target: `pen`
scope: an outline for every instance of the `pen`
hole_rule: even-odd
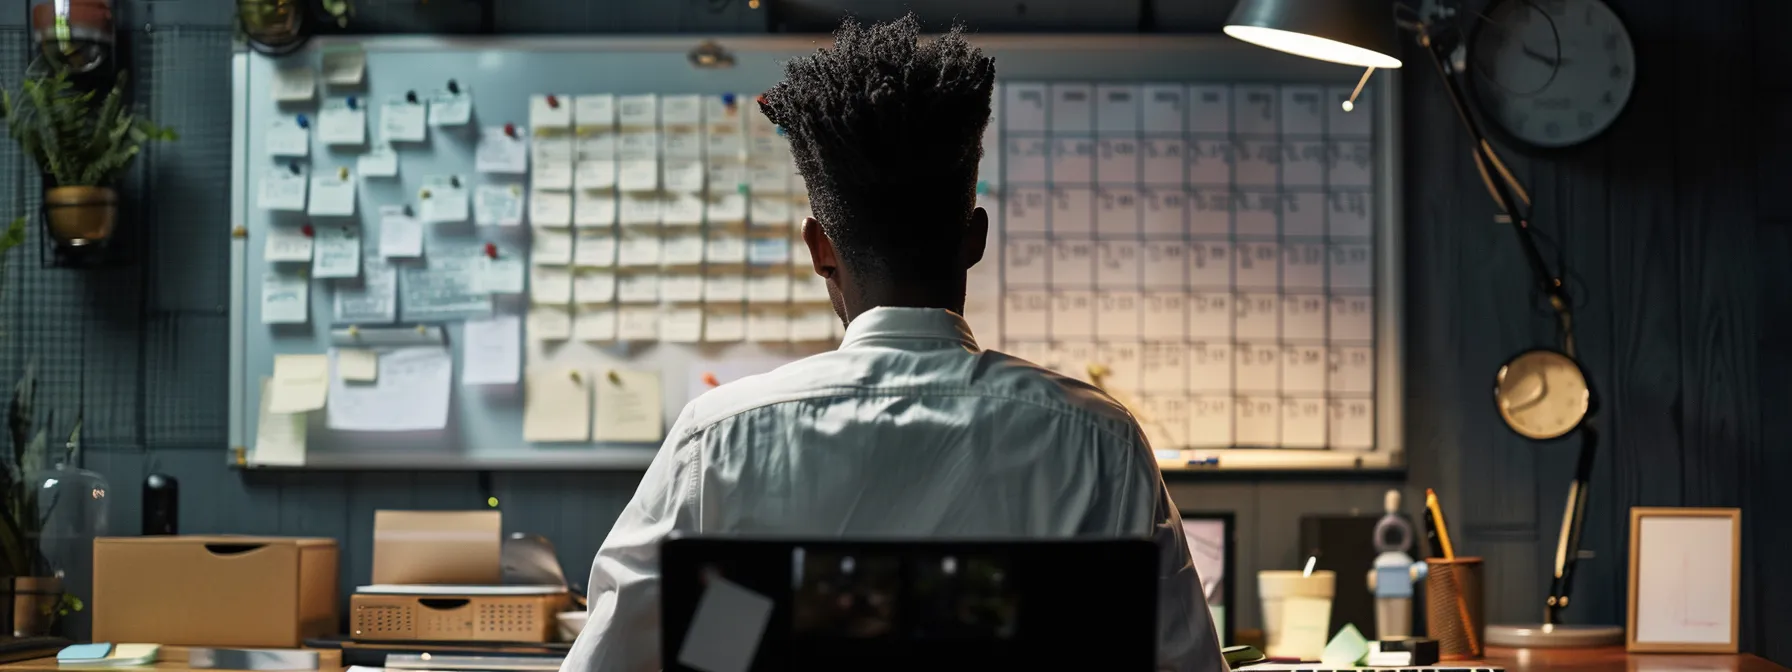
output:
[[[1433,536],[1432,543],[1434,553],[1445,559],[1454,559],[1454,552],[1443,513],[1434,490],[1427,488],[1426,493],[1427,524],[1430,531]]]

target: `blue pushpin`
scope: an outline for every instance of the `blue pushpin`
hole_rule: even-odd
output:
[[[723,93],[721,97],[722,103],[727,107],[734,107],[737,101],[735,93],[730,92],[728,93]]]
[[[356,97],[352,96],[346,97],[346,104],[349,109],[353,110],[357,109],[358,104]]]
[[[776,129],[776,134],[779,136],[785,136],[785,129],[779,125]]]
[[[296,125],[302,129],[308,129],[310,124],[308,117],[302,113],[296,116]]]
[[[976,185],[976,193],[980,195],[984,195],[988,193],[989,189],[988,182],[983,180],[979,180]]]

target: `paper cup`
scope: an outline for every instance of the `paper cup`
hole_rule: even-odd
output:
[[[1336,575],[1331,571],[1323,570],[1306,575],[1300,570],[1278,571],[1259,571],[1258,579],[1266,644],[1265,653],[1271,657],[1319,660],[1329,637],[1329,619]]]

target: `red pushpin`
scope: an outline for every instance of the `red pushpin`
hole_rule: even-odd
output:
[[[762,94],[756,95],[756,102],[762,105],[766,103],[766,97]]]
[[[487,256],[494,260],[498,258],[498,251],[494,243],[487,242],[484,246],[484,251]]]
[[[551,94],[546,96],[546,101],[550,108],[558,109],[559,105],[559,101],[557,96]]]
[[[713,372],[705,372],[702,377],[702,382],[709,387],[719,387],[720,384],[717,378]]]
[[[301,227],[301,233],[306,237],[314,237],[315,231],[313,226],[309,224],[306,224]]]
[[[507,123],[504,127],[504,133],[509,137],[514,139],[517,138],[516,126],[512,123]]]

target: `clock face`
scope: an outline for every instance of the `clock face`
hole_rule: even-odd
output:
[[[1629,34],[1616,15],[1600,0],[1500,0],[1485,13],[1470,40],[1468,58],[1469,78],[1481,113],[1513,138],[1540,147],[1559,148],[1581,143],[1599,134],[1614,121],[1631,96],[1635,75],[1635,55]]]
[[[1591,392],[1583,371],[1575,361],[1560,353],[1547,350],[1534,350],[1519,355],[1500,369],[1497,376],[1495,393],[1498,410],[1503,420],[1517,433],[1528,438],[1542,440],[1558,438],[1579,426],[1591,408]]]

